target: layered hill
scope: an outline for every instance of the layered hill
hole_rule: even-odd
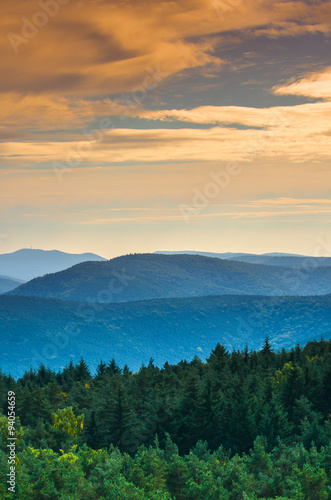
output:
[[[322,267],[303,269],[280,267],[246,263],[194,255],[133,254],[120,257],[104,262],[85,262],[60,272],[34,279],[10,292],[11,295],[30,296],[89,302],[116,302],[175,297],[179,298],[199,296],[232,294],[237,295],[320,295],[331,293],[331,267]]]
[[[22,281],[13,279],[5,276],[0,276],[0,294],[1,294],[5,293],[16,288],[22,284]]]
[[[25,281],[30,280],[39,276],[60,271],[79,263],[87,261],[100,261],[107,260],[93,253],[73,254],[66,253],[56,250],[49,251],[34,249],[22,249],[14,252],[0,255],[0,275],[10,276],[12,278]]]
[[[331,266],[331,257],[318,257],[281,253],[252,254],[240,253],[233,253],[229,252],[225,253],[200,252],[190,251],[161,251],[154,253],[159,254],[173,255],[177,254],[200,255],[208,257],[218,258],[243,262],[276,266],[295,267],[299,267],[303,269],[312,269],[323,266]]]
[[[319,340],[322,334],[326,340],[331,337],[331,295],[325,296],[299,297],[220,296],[154,300],[115,304],[90,304],[50,299],[10,296],[0,296],[0,335],[1,341],[0,369],[15,376],[22,375],[30,366],[37,367],[42,363],[56,370],[71,360],[77,362],[82,355],[94,371],[101,358],[106,362],[113,357],[123,366],[126,362],[134,371],[153,357],[156,365],[161,366],[164,362],[175,363],[182,359],[191,359],[196,355],[205,358],[219,341],[228,349],[243,349],[247,343],[249,349],[259,349],[268,334],[274,349],[289,348],[297,343],[304,344],[313,339]]]

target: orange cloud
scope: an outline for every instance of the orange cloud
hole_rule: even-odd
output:
[[[220,108],[174,111],[174,115],[188,121],[207,123],[215,121],[230,123],[237,123],[261,128],[256,130],[251,128],[244,129],[216,126],[210,129],[123,129],[103,130],[99,140],[87,140],[83,134],[81,140],[61,141],[50,140],[46,141],[41,140],[0,143],[0,155],[4,164],[29,164],[45,162],[61,162],[57,168],[67,169],[78,168],[86,162],[96,165],[127,162],[146,162],[215,161],[219,160],[252,162],[258,159],[285,158],[290,162],[313,161],[324,161],[330,158],[331,140],[329,118],[331,110],[331,103],[327,102],[288,107],[260,109],[234,107],[228,108]],[[172,111],[156,113],[156,117],[171,115]]]
[[[184,2],[170,3],[156,3],[134,2],[127,4],[120,2],[94,1],[71,2],[60,6],[57,15],[49,18],[45,26],[36,29],[34,34],[34,21],[38,20],[37,12],[43,12],[42,8],[36,3],[24,0],[6,5],[6,13],[1,22],[1,31],[8,36],[2,39],[0,48],[3,56],[0,91],[5,92],[11,91],[36,94],[44,93],[52,95],[60,92],[65,95],[93,95],[132,91],[136,86],[140,86],[146,74],[146,68],[159,66],[164,74],[171,75],[184,69],[219,62],[212,54],[213,47],[206,41],[201,40],[193,43],[184,39],[200,31],[188,27],[201,15],[203,6],[190,8]],[[203,16],[208,22],[202,33],[207,34],[214,30],[209,25],[216,24],[214,15],[214,24],[210,8]],[[24,37],[30,33],[30,38]]]
[[[324,71],[312,74],[296,82],[280,86],[274,87],[274,93],[278,95],[292,95],[303,96],[331,101],[331,67],[327,67]]]
[[[294,211],[252,212],[247,211],[243,212],[232,212],[210,213],[190,213],[189,218],[190,222],[200,220],[220,218],[229,220],[240,219],[264,219],[268,218],[271,219],[275,217],[285,216],[320,215],[324,215],[331,214],[331,210],[307,210],[303,211],[298,210]],[[171,216],[164,215],[162,216],[125,217],[98,219],[93,219],[93,220],[77,222],[78,225],[106,225],[116,223],[141,223],[180,222],[185,222],[183,215]]]
[[[218,33],[233,31],[261,29],[270,25],[274,36],[284,36],[300,34],[302,30],[327,32],[331,22],[331,2],[320,2],[309,4],[302,2],[280,2],[276,0],[189,0],[179,0],[171,2],[142,1],[132,0],[128,2],[100,0],[40,0],[36,3],[28,0],[3,3],[0,20],[1,32],[5,34],[0,40],[0,49],[2,54],[0,91],[37,94],[90,95],[106,95],[130,91],[137,86],[141,86],[147,67],[160,67],[161,71],[171,76],[186,69],[221,63],[213,54],[213,41],[209,36]],[[47,14],[52,5],[53,15]],[[294,18],[299,19],[298,23],[292,22]]]
[[[0,93],[2,94],[0,114],[0,139],[16,139],[28,137],[29,132],[37,130],[58,130],[83,127],[96,116],[109,116],[115,114],[134,114],[134,110],[119,106],[115,109],[115,103],[104,97],[119,93],[141,96],[146,90],[161,87],[172,77],[192,68],[200,68],[204,75],[213,74],[209,69],[222,68],[223,60],[215,56],[214,49],[224,34],[230,31],[248,33],[252,36],[260,36],[265,30],[274,36],[296,36],[305,31],[327,33],[331,25],[331,2],[316,2],[309,4],[300,1],[258,0],[179,0],[171,2],[142,1],[74,0],[18,0],[14,2],[2,2],[0,9],[0,28],[4,36],[0,39],[1,63]],[[291,90],[297,94],[304,88],[301,83],[301,90],[297,87]],[[282,94],[282,87],[276,93]]]
[[[144,110],[136,112],[137,116],[148,119],[166,121],[180,121],[199,124],[234,124],[243,125],[249,127],[254,127],[278,129],[283,129],[296,126],[306,133],[315,133],[328,131],[330,127],[330,122],[331,102],[325,103],[311,103],[293,106],[281,106],[266,108],[257,108],[238,106],[203,106],[189,110],[185,109],[166,110],[150,111]],[[283,92],[292,92],[286,86]]]

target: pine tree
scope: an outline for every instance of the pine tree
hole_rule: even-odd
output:
[[[45,367],[45,365],[41,364],[37,373],[37,377],[36,381],[39,385],[43,386],[49,383],[53,378],[53,372]]]
[[[166,441],[165,444],[165,458],[168,462],[173,456],[174,455],[178,455],[178,447],[172,440],[169,433],[167,432],[165,432]]]
[[[229,358],[229,355],[224,346],[219,343],[217,343],[216,347],[213,349],[207,361],[211,368],[213,368],[216,372],[220,372],[223,369]]]
[[[206,430],[207,420],[207,409],[205,397],[204,397],[202,384],[197,373],[197,368],[193,368],[188,377],[185,388],[185,394],[181,404],[179,422],[178,436],[180,440],[182,452],[186,452],[195,444],[199,437],[203,438]]]
[[[72,360],[70,360],[69,364],[66,366],[62,372],[58,373],[56,377],[59,384],[62,385],[62,389],[66,392],[69,390],[74,382],[75,378],[75,368],[74,364]]]
[[[90,417],[88,421],[85,425],[84,427],[85,441],[87,445],[93,449],[97,449],[98,447],[98,438],[97,425],[96,414],[95,410],[93,410],[90,415]]]
[[[102,378],[106,373],[106,369],[107,365],[101,360],[97,367],[96,376],[96,380],[101,380]]]
[[[24,388],[17,393],[17,413],[20,417],[23,425],[34,425],[39,418],[49,419],[51,414],[51,410],[49,401],[46,397],[44,389],[40,387],[28,380]]]
[[[266,356],[270,355],[272,352],[271,344],[270,344],[269,340],[269,336],[267,335],[264,342],[263,346],[261,350],[261,353]]]
[[[132,373],[129,368],[127,364],[125,364],[123,368],[123,376],[125,379],[129,379],[132,374]]]
[[[87,364],[84,360],[82,357],[79,363],[75,368],[75,372],[74,376],[75,380],[80,381],[80,382],[91,378],[91,374],[89,368]]]
[[[248,452],[253,443],[254,436],[256,436],[256,425],[252,409],[253,401],[250,394],[247,381],[243,382],[237,377],[234,381],[233,386],[227,390],[223,397],[223,401],[219,411],[219,439],[218,446],[223,445],[225,448],[230,449],[234,452]]]
[[[173,455],[169,463],[167,473],[167,485],[171,495],[178,500],[186,500],[186,496],[184,490],[187,481],[189,476],[189,472],[187,467],[183,460],[177,455]]]
[[[116,363],[114,358],[112,358],[106,369],[106,371],[107,375],[112,376],[116,375],[121,373],[121,369],[119,367]]]
[[[293,410],[293,405],[296,399],[298,399],[302,396],[304,388],[304,378],[302,370],[297,364],[292,364],[288,372],[287,377],[283,386],[282,391],[282,397],[285,409],[286,409],[291,419]]]
[[[274,360],[274,354],[271,345],[269,341],[269,337],[267,335],[264,342],[264,343],[260,352],[259,351],[259,356],[260,362],[262,365],[263,369],[272,368]]]
[[[330,391],[331,383],[331,356],[330,354],[326,356],[325,362],[326,364],[326,369],[322,378],[321,396],[319,401],[321,409],[326,417],[329,411],[330,414],[331,402],[331,389]]]
[[[272,382],[270,378],[267,381],[264,396],[261,402],[259,410],[258,427],[258,434],[266,438],[268,444],[271,450],[277,444],[278,438],[285,439],[290,435],[293,427],[289,421],[287,413],[285,410],[278,392],[274,391],[272,387]]]
[[[134,428],[137,422],[133,414],[131,405],[126,392],[122,383],[117,383],[115,387],[112,387],[110,391],[108,386],[106,396],[100,403],[100,409],[97,414],[98,428],[98,434],[97,438],[99,443],[103,446],[109,446],[111,442],[121,450],[130,448],[135,444],[136,440],[134,433]]]

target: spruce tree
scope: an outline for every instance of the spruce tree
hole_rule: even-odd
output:
[[[207,361],[211,368],[213,368],[216,372],[220,372],[223,369],[229,358],[229,355],[224,346],[219,343],[217,343],[216,347],[213,349],[210,355],[207,359]]]
[[[114,358],[112,358],[106,369],[106,371],[107,375],[112,376],[116,375],[122,372],[121,371]]]
[[[105,363],[101,360],[97,367],[96,376],[95,375],[96,380],[101,380],[106,373],[106,370],[107,364]]]
[[[107,390],[106,395],[100,403],[100,408],[97,414],[98,428],[98,434],[97,438],[102,446],[109,446],[111,443],[120,448],[120,450],[129,449],[136,443],[137,439],[135,436],[135,428],[137,421],[134,416],[128,396],[124,387],[121,382],[117,382],[114,388],[107,385]]]
[[[87,380],[91,378],[91,374],[89,368],[87,364],[84,360],[85,359],[81,358],[79,363],[76,365],[74,373],[74,377],[76,381],[82,381]]]

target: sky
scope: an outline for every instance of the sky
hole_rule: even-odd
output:
[[[331,1],[243,0],[15,0],[3,0],[0,9],[0,75],[0,161],[1,183],[0,254],[22,248],[57,249],[73,253],[94,252],[107,258],[129,253],[163,250],[191,250],[217,252],[282,252],[331,256],[331,175]]]

